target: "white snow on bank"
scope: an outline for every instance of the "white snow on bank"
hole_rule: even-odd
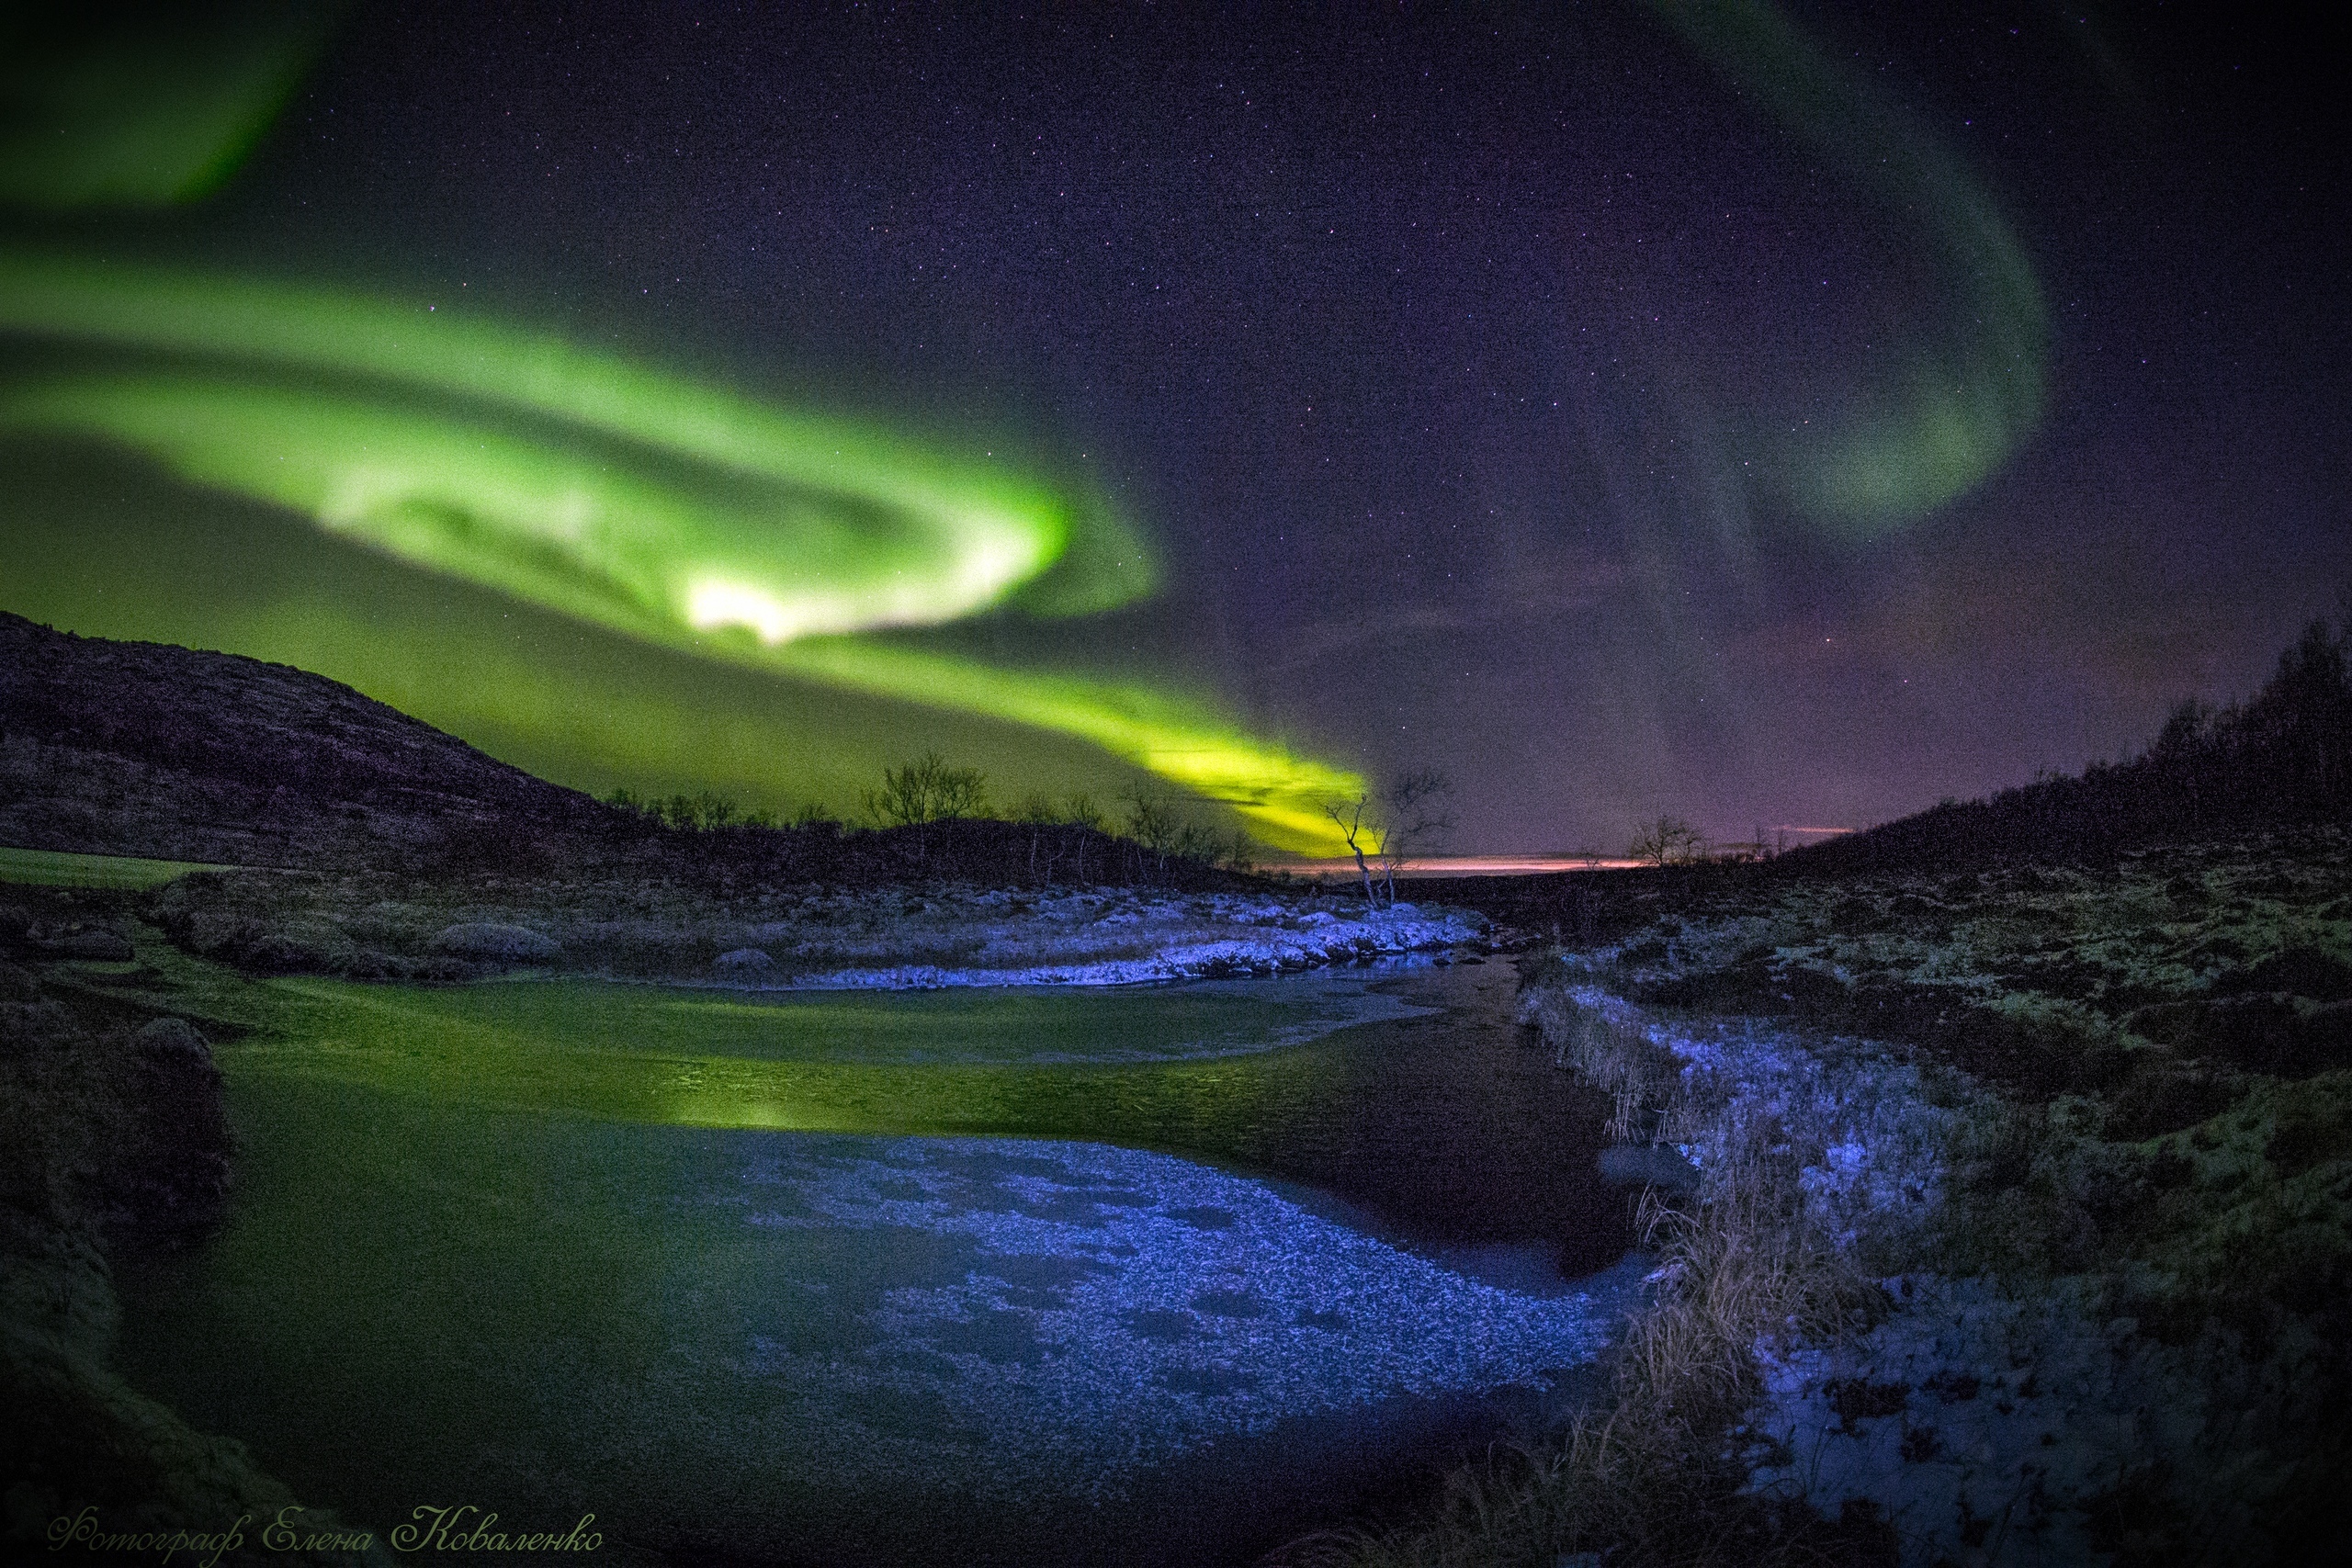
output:
[[[2191,1463],[2206,1413],[2167,1350],[2136,1336],[2130,1321],[2109,1324],[2064,1288],[2019,1292],[1991,1278],[1954,1279],[1916,1270],[1881,1278],[1893,1309],[1864,1334],[1827,1346],[1768,1337],[1755,1347],[1766,1390],[1742,1427],[1754,1489],[1800,1497],[1831,1518],[1853,1503],[1872,1506],[1896,1528],[1905,1568],[2107,1562],[2090,1544],[2085,1506],[2156,1457]],[[1710,1180],[1725,1179],[1724,1153],[1759,1134],[1801,1162],[1799,1185],[1819,1232],[1857,1260],[1925,1257],[1925,1228],[1943,1193],[1943,1153],[1959,1112],[1928,1100],[1918,1074],[1866,1041],[1804,1035],[1760,1019],[1662,1017],[1589,985],[1530,994],[1529,1019],[1558,1028],[1570,1010],[1584,1010],[1672,1055],[1697,1102],[1714,1111],[1682,1150]]]
[[[1272,901],[1257,901],[1263,907],[1215,911],[1225,925],[1284,922],[1261,934],[1221,936],[1203,933],[1198,915],[1183,908],[1116,910],[1098,917],[1088,934],[1025,922],[976,932],[978,962],[967,964],[908,964],[844,968],[765,984],[739,971],[732,980],[746,988],[892,989],[1018,986],[1109,986],[1291,973],[1379,957],[1465,946],[1482,941],[1487,927],[1481,917],[1460,910],[1421,911],[1411,904],[1343,918],[1322,909],[1301,912]],[[1120,955],[1091,956],[1107,947]]]

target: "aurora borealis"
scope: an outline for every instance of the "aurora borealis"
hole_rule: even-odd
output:
[[[1050,567],[1065,551],[1074,524],[1064,502],[981,476],[949,473],[864,431],[783,415],[539,339],[342,298],[235,282],[131,274],[66,261],[0,267],[0,322],[33,337],[187,356],[200,367],[41,379],[13,393],[5,416],[16,426],[96,434],[151,454],[189,479],[278,503],[390,553],[590,618],[702,630],[742,625],[765,644],[893,625],[935,624],[989,607]],[[448,404],[460,400],[540,417],[567,445],[503,431]],[[375,381],[376,394],[283,381],[288,372]],[[1141,565],[1094,597],[1114,604],[1149,585]],[[658,460],[709,473],[702,492],[651,470]],[[769,493],[727,496],[727,481]],[[607,450],[584,449],[581,437],[603,437]],[[422,412],[417,393],[442,404]]]
[[[843,423],[793,416],[537,337],[299,289],[111,269],[90,262],[0,260],[0,325],[40,342],[169,356],[172,366],[27,376],[0,398],[0,429],[98,437],[153,457],[182,479],[311,516],[331,533],[571,616],[684,650],[1078,736],[1174,784],[1236,808],[1277,848],[1323,848],[1316,801],[1359,792],[1353,774],[1250,740],[1200,705],[1148,689],[1012,671],[846,639],[846,633],[949,621],[997,606],[1062,568],[1039,601],[1053,610],[1114,607],[1153,585],[1143,545],[1117,522],[1001,475],[966,471]],[[533,416],[552,430],[508,432],[467,407]]]
[[[2329,231],[2324,118],[2291,40],[2186,21],[1964,11],[1905,18],[1732,0],[1329,19],[876,17],[854,9],[681,19],[606,7],[503,18],[436,6],[237,6],[16,24],[0,186],[0,605],[74,629],[232,649],[317,668],[561,782],[849,807],[880,765],[934,746],[988,768],[997,795],[1176,789],[1279,850],[1329,849],[1320,804],[1391,770],[1443,764],[1464,784],[1458,850],[1617,849],[1632,823],[1668,808],[1726,838],[1777,822],[1857,824],[2114,752],[2150,733],[2173,698],[2247,690],[2283,636],[2352,574],[2340,488],[2343,285],[2307,238]]]
[[[1992,197],[1930,130],[1826,55],[1764,0],[1657,0],[1657,11],[1736,84],[1756,93],[1790,131],[1826,160],[1849,186],[1889,213],[1923,225],[1944,304],[1941,344],[1910,327],[1890,371],[1863,378],[1840,416],[1792,440],[1757,443],[1776,452],[1781,491],[1801,513],[1835,528],[1872,532],[1901,527],[1966,494],[1996,472],[2028,435],[2040,413],[2048,348],[2046,311],[2030,262]]]

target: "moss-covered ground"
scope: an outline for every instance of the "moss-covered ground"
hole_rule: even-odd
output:
[[[1959,873],[1805,874],[1801,865],[1675,868],[1542,891],[1567,942],[1531,975],[1530,1010],[1569,1066],[1616,1092],[1624,1128],[1736,1157],[1702,1182],[1676,1225],[1687,1260],[1630,1331],[1626,1371],[1601,1416],[1665,1446],[1635,1463],[1581,1428],[1503,1466],[1464,1472],[1437,1512],[1335,1555],[1357,1562],[1502,1562],[1589,1550],[1608,1563],[1758,1561],[1759,1497],[1847,1495],[1916,1506],[1886,1550],[1920,1563],[2088,1560],[2123,1564],[2342,1561],[2339,1495],[2352,1467],[2352,830],[2321,825],[2055,863],[1996,864]],[[1824,1286],[1858,1272],[1883,1293],[1879,1308],[1787,1335],[1769,1312],[1710,1316],[1703,1304],[1754,1281],[1761,1257],[1803,1257]],[[1657,1395],[1711,1368],[1741,1391],[1709,1416],[1659,1424]],[[1883,1224],[1823,1210],[1822,1196],[1884,1171]],[[1621,1003],[1676,1048],[1661,1052],[1606,1021]],[[1644,1499],[1679,1498],[1683,1529],[1645,1524]],[[1682,1371],[1650,1352],[1701,1321]],[[1713,1461],[1710,1486],[1672,1485]],[[1536,925],[1544,908],[1489,908]],[[1771,1088],[1793,1070],[1810,1089]],[[1948,1471],[1943,1494],[1917,1477]]]

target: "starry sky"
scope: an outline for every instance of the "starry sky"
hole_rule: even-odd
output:
[[[848,807],[882,764],[932,746],[988,768],[996,794],[1188,790],[1272,845],[1316,850],[1316,802],[1406,769],[1451,772],[1460,852],[1612,851],[1662,810],[1727,840],[1785,825],[1858,826],[2127,752],[2183,697],[2244,694],[2305,620],[2346,605],[2347,113],[2302,22],[2158,6],[1635,5],[1303,8],[358,6],[333,15],[253,3],[51,27],[8,76],[0,153],[0,606],[79,630],[244,650],[323,671],[561,782]],[[354,500],[357,453],[401,469],[393,502]]]

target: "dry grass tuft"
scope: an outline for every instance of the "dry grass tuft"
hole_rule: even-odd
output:
[[[1442,1495],[1421,1516],[1376,1528],[1326,1533],[1294,1544],[1273,1559],[1293,1568],[1545,1568],[1587,1552],[1613,1568],[1802,1568],[1893,1562],[1894,1533],[1874,1517],[1826,1521],[1797,1503],[1742,1492],[1749,1466],[1736,1421],[1760,1390],[1755,1347],[1782,1335],[1819,1341],[1857,1328],[1881,1303],[1879,1292],[1807,1222],[1796,1177],[1802,1162],[1784,1128],[1759,1123],[1735,1129],[1708,1165],[1698,1202],[1677,1209],[1652,1189],[1640,1201],[1645,1248],[1657,1259],[1652,1302],[1631,1320],[1615,1351],[1608,1392],[1599,1405],[1543,1443],[1500,1449],[1447,1477]],[[1675,1058],[1632,1031],[1582,1010],[1542,1021],[1566,1065],[1618,1099],[1618,1134],[1697,1128],[1712,1109],[1693,1102]]]
[[[1604,1129],[1606,1135],[1619,1142],[1674,1142],[1689,1127],[1694,1111],[1677,1060],[1635,1032],[1598,1012],[1568,1004],[1555,991],[1526,992],[1522,1021],[1538,1025],[1553,1046],[1555,1063],[1611,1096],[1615,1108]]]

